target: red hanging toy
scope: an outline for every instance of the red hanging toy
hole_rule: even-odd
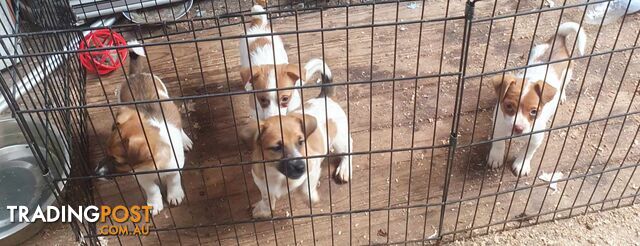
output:
[[[126,59],[129,51],[125,48],[118,49],[113,49],[82,52],[78,54],[81,63],[88,72],[95,73],[102,75],[107,74],[122,66],[122,61]],[[119,34],[108,29],[100,29],[91,32],[85,36],[85,39],[81,41],[79,49],[81,50],[122,46],[127,45],[126,40]]]

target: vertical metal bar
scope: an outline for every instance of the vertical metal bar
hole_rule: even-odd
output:
[[[350,99],[349,101],[350,96],[349,75],[350,77],[349,68],[349,30],[350,29],[346,28],[345,32],[346,38],[346,48],[346,78],[345,80],[347,84],[346,86],[347,116],[347,132],[351,135],[351,129],[350,118],[351,120]],[[353,177],[350,176],[350,179],[348,183],[348,188],[349,210],[349,245],[352,245],[353,241],[352,215],[352,183]],[[349,173],[352,174],[352,156],[349,154],[352,152],[352,144],[348,144],[348,155],[341,158],[347,158],[349,167]],[[346,18],[345,23],[345,27],[349,26],[349,6],[345,6],[345,14]],[[323,56],[323,60],[325,59]]]
[[[431,190],[431,182],[434,160],[435,148],[431,148],[430,162],[428,171],[429,175],[427,181],[426,201],[427,205],[425,207],[423,230],[422,237],[421,239],[425,240],[426,233],[427,219],[429,207],[429,203]],[[442,38],[442,42],[440,48],[439,61],[438,74],[441,75],[443,70],[443,59],[446,40],[446,32],[448,21],[446,20],[449,16],[449,7],[450,1],[447,1],[445,12],[445,18],[443,25]],[[438,122],[438,111],[439,110],[435,110],[434,117],[434,123],[432,135],[432,140],[431,145],[432,147],[436,145],[436,138]],[[442,80],[442,76],[438,76],[436,86],[436,109],[440,107],[440,92]],[[441,229],[439,225],[438,234]],[[442,224],[442,220],[439,220],[439,223]]]
[[[443,194],[441,206],[439,227],[437,235],[440,240],[442,239],[442,232],[446,207],[448,200],[448,196],[451,177],[451,173],[454,160],[457,143],[459,123],[463,97],[467,63],[467,58],[470,42],[470,34],[474,15],[475,1],[473,0],[467,0],[465,7],[465,20],[462,44],[461,53],[461,60],[459,66],[459,70],[458,81],[456,87],[456,93],[454,109],[454,114],[452,120],[451,131],[449,139],[449,146],[446,169],[445,179],[443,189]]]
[[[391,200],[392,178],[393,173],[394,139],[394,134],[395,126],[394,128],[395,112],[395,86],[396,82],[395,78],[396,74],[397,56],[398,23],[399,19],[399,0],[396,3],[396,9],[394,31],[394,44],[393,57],[392,70],[391,105],[391,121],[390,144],[389,175],[388,190],[387,217],[387,228],[386,233],[390,234],[390,222]],[[386,244],[389,244],[390,235],[386,236]]]
[[[372,192],[372,153],[371,155],[372,147],[372,137],[373,125],[372,127],[373,119],[373,105],[372,101],[373,95],[373,83],[369,83],[369,138],[368,159],[369,163],[368,168],[368,181],[369,185],[368,194],[368,209],[371,210]],[[371,26],[370,58],[369,81],[373,80],[373,70],[374,32],[375,16],[376,2],[373,0],[372,5],[371,22]],[[372,244],[371,241],[371,211],[369,211],[368,218],[368,244]]]
[[[330,205],[329,210],[332,215],[330,215],[331,240],[332,244],[335,244],[334,235],[334,222],[333,207],[332,188],[331,183],[332,185],[331,178],[331,170],[329,167],[327,170],[328,177],[329,183],[328,181],[329,191],[329,203]],[[322,9],[321,9],[319,14],[320,18],[320,26],[321,32],[320,30],[321,40],[321,48],[323,63],[326,58],[325,54],[325,50],[324,31],[322,30],[324,27],[324,19],[323,17],[324,13]],[[325,122],[329,122],[328,116],[327,97],[326,95],[324,98],[324,105]],[[330,149],[330,145],[329,136],[327,133],[325,141],[327,151],[331,150]],[[329,125],[325,123],[325,132],[329,133]],[[323,64],[322,73],[326,75],[325,67]],[[325,89],[325,87],[321,87],[321,91]],[[299,42],[297,47],[300,47]],[[295,239],[295,233],[294,236]]]

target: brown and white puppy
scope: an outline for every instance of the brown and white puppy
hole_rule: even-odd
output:
[[[260,163],[252,165],[252,176],[261,193],[261,200],[254,205],[253,216],[257,218],[271,216],[271,210],[275,208],[276,200],[291,191],[301,190],[304,195],[310,198],[311,204],[319,200],[317,192],[317,187],[321,172],[321,167],[324,157],[311,158],[307,159],[304,157],[327,155],[332,148],[334,153],[348,153],[352,148],[352,140],[347,128],[347,118],[345,113],[339,105],[331,99],[322,97],[318,97],[307,101],[304,105],[304,116],[301,109],[291,112],[285,116],[272,116],[260,122],[258,128],[249,130],[248,134],[253,142],[253,152],[252,157],[254,161],[266,161],[264,165]],[[337,179],[347,183],[351,177],[351,155],[342,157],[335,174]]]
[[[502,138],[512,135],[521,135],[547,128],[547,123],[555,113],[559,102],[565,102],[565,92],[566,86],[571,79],[573,64],[568,61],[549,64],[544,64],[530,67],[525,72],[516,76],[506,75],[499,75],[492,78],[493,85],[498,96],[498,101],[495,108],[494,119],[495,126],[493,138]],[[587,38],[584,32],[577,23],[570,22],[560,25],[556,37],[552,37],[548,41],[533,48],[530,55],[529,66],[542,63],[570,58],[572,46],[568,45],[567,35],[574,33],[578,33],[576,40],[579,53],[583,56]],[[512,166],[512,171],[517,175],[527,175],[530,171],[530,162],[535,152],[544,139],[544,132],[533,133],[530,138],[526,134],[513,140],[529,140],[527,147],[516,154],[516,158]],[[505,155],[505,139],[493,142],[488,159],[489,166],[493,168],[500,167],[503,163]]]
[[[96,175],[107,175],[115,173],[127,173],[133,171],[138,172],[182,168],[184,164],[184,151],[191,148],[192,142],[182,129],[181,117],[176,105],[171,100],[160,103],[147,103],[135,105],[127,105],[119,108],[116,119],[106,145],[106,156],[100,163],[96,170]],[[163,99],[169,98],[168,92],[162,81],[157,77],[142,71],[146,61],[137,57],[145,55],[142,47],[133,48],[130,54],[130,66],[128,81],[124,81],[121,85],[117,95],[120,102],[128,102]],[[138,180],[147,197],[147,204],[153,207],[152,214],[156,216],[163,208],[163,201],[159,183],[166,184],[167,192],[167,201],[172,205],[179,205],[185,196],[181,184],[179,172],[164,172],[138,175]]]
[[[301,103],[300,89],[293,89],[293,87],[299,87],[312,80],[315,73],[321,73],[323,83],[330,83],[332,79],[331,70],[321,59],[312,59],[306,63],[302,71],[297,64],[289,64],[288,57],[281,38],[276,35],[250,37],[240,40],[241,77],[247,91],[290,88],[289,90],[267,91],[256,93],[256,101],[252,100],[251,107],[255,107],[258,119],[264,119],[279,114],[283,115],[299,107]],[[247,31],[247,35],[272,34],[266,14],[252,15],[252,20]],[[251,10],[252,14],[266,12],[261,5],[254,5]]]

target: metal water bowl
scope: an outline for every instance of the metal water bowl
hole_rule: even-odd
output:
[[[0,123],[0,245],[14,245],[19,244],[38,233],[43,227],[44,223],[26,223],[10,222],[9,211],[6,207],[11,205],[28,206],[31,213],[38,205],[43,209],[47,206],[54,205],[55,197],[52,191],[55,185],[60,190],[64,189],[65,182],[50,183],[46,180],[65,178],[69,171],[69,157],[66,145],[65,139],[55,127],[50,126],[46,127],[36,122],[28,121],[27,126],[31,131],[40,152],[47,160],[45,164],[47,168],[42,168],[30,148],[15,119],[11,118],[1,118]]]

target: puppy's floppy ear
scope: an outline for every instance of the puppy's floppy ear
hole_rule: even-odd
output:
[[[266,125],[261,121],[257,122],[251,122],[244,128],[239,132],[239,137],[243,144],[249,147],[249,148],[253,148],[254,144],[256,144],[261,135],[264,131],[266,129]]]
[[[316,130],[317,126],[317,120],[314,116],[308,115],[304,115],[296,113],[289,114],[298,119],[303,132],[304,132],[306,137],[310,135]]]
[[[261,75],[261,73],[260,69],[254,66],[255,67],[247,68],[242,67],[240,72],[242,80],[243,83],[247,83],[251,81],[253,77],[257,77]],[[253,71],[253,75],[252,73]]]
[[[507,74],[502,75],[500,74],[501,75],[496,75],[494,76],[490,79],[495,90],[496,94],[500,100],[501,100],[504,95],[511,85],[512,85],[516,82],[516,78],[511,75],[507,75]]]
[[[541,80],[536,82],[535,81],[534,87],[535,91],[540,98],[540,106],[542,106],[551,101],[555,95],[557,91],[557,89]]]
[[[306,71],[304,71],[304,69],[301,71],[299,66],[295,64],[286,64],[288,65],[284,66],[284,71],[287,76],[291,78],[294,82],[294,83],[298,80],[302,78],[305,78]],[[300,73],[302,73],[302,76],[300,76]]]
[[[127,130],[122,132],[122,136],[121,140],[119,135],[115,137],[118,138],[112,147],[114,148],[109,153],[109,155],[113,154],[113,165],[111,170],[116,173],[127,173],[143,164],[153,160],[151,154],[150,149],[144,136],[143,133],[137,132],[132,132]],[[149,144],[154,144],[150,139]]]
[[[135,111],[130,109],[126,107],[124,107],[120,109],[116,116],[116,120],[115,125],[121,125],[128,121],[132,119],[137,119],[137,115],[135,115],[136,113]],[[131,118],[135,116],[136,118]]]

